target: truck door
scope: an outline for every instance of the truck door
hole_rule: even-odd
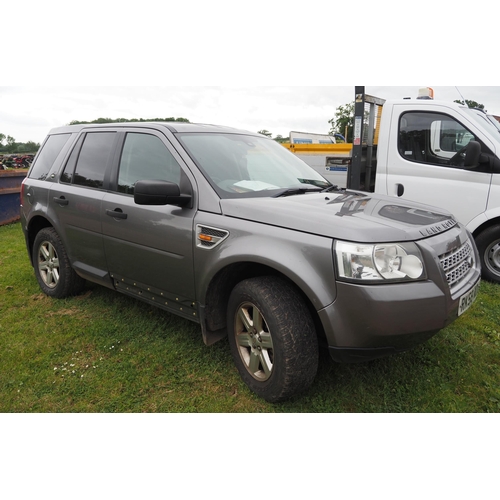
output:
[[[128,131],[124,136],[115,179],[111,179],[111,189],[103,198],[101,215],[104,246],[108,268],[117,288],[124,287],[135,294],[164,299],[163,307],[167,303],[190,303],[195,299],[193,264],[193,221],[196,209],[169,205],[161,206],[141,206],[134,203],[134,184],[140,180],[163,180],[180,184],[182,175],[188,183],[176,152],[167,148],[167,142],[160,133],[151,130],[146,132],[142,131]]]
[[[461,222],[466,225],[486,210],[492,175],[484,168],[465,169],[459,165],[459,152],[472,140],[480,142],[483,152],[491,152],[488,148],[459,117],[452,116],[452,112],[436,112],[435,108],[421,109],[395,105],[391,123],[387,162],[387,194],[447,209]]]

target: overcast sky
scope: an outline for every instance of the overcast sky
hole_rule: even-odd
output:
[[[110,118],[150,118],[183,117],[192,122],[226,125],[253,131],[266,129],[274,135],[286,136],[293,130],[327,134],[329,127],[328,121],[335,116],[336,107],[354,101],[354,86],[259,86],[247,87],[191,86],[162,87],[158,86],[49,86],[45,87],[27,86],[0,87],[0,132],[13,137],[20,142],[32,141],[41,142],[51,128],[67,124],[73,120],[90,121],[101,117]],[[500,115],[500,87],[480,86],[434,86],[435,98],[450,101],[463,97],[483,104],[490,113]],[[399,87],[367,86],[366,93],[386,99],[408,97],[415,98],[421,85]]]
[[[445,2],[419,8],[417,3],[400,4],[379,0],[375,11],[371,2],[359,1],[355,5],[324,0],[310,0],[305,4],[256,0],[236,8],[232,0],[169,2],[145,0],[131,8],[119,0],[88,0],[74,11],[62,0],[47,0],[30,4],[11,2],[2,7],[2,34],[3,46],[0,79],[0,132],[13,137],[19,142],[42,141],[50,129],[77,120],[93,120],[99,118],[129,118],[184,117],[193,122],[220,124],[256,131],[266,129],[274,135],[287,136],[291,130],[326,133],[337,107],[354,100],[354,83],[365,84],[367,93],[386,99],[416,96],[421,86],[434,87],[436,99],[452,100],[461,98],[455,84],[465,98],[483,103],[489,112],[500,115],[500,87],[484,86],[498,83],[498,71],[490,48],[497,45],[496,29],[482,22],[491,18],[491,7],[479,0],[474,3],[473,38],[466,38],[467,13],[461,8],[453,9]],[[387,86],[368,86],[369,81]]]

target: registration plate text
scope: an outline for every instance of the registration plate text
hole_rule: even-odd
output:
[[[480,279],[472,289],[460,298],[458,313],[458,316],[462,315],[466,311],[469,309],[476,299],[479,291],[480,283]]]

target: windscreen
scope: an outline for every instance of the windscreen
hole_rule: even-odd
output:
[[[492,139],[493,139],[498,143],[500,143],[500,137],[498,124],[494,124],[495,119],[489,116],[482,111],[474,109],[469,109],[465,108],[465,112],[476,121],[482,125],[491,135]]]
[[[314,170],[278,143],[268,138],[236,134],[200,133],[183,133],[176,135],[190,156],[204,174],[222,198],[271,196],[278,190],[300,188],[310,189],[326,188],[332,185]]]

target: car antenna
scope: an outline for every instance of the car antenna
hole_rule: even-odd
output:
[[[457,86],[455,86],[456,89],[462,99],[463,104],[468,106],[469,107],[466,101],[463,96],[459,90]]]

